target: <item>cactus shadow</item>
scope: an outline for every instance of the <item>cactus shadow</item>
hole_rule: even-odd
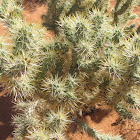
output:
[[[111,109],[107,109],[106,111],[106,109],[98,108],[94,111],[94,113],[89,115],[91,118],[91,120],[97,123],[100,123],[103,119],[103,118],[108,116],[111,111]]]
[[[12,108],[13,104],[12,101],[12,97],[6,96],[6,97],[4,96],[0,96],[0,140],[6,140],[11,134],[13,130],[13,126],[11,124],[11,118],[13,113]],[[0,88],[0,93],[2,90],[2,88]]]

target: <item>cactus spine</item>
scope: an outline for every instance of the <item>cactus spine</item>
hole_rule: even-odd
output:
[[[122,28],[121,24],[127,21],[119,22],[123,19],[119,19],[119,15],[123,15],[132,6],[133,2],[118,0],[116,5],[113,18],[107,14],[107,1],[99,0],[100,1],[88,0],[73,0],[69,1],[63,0],[61,1],[55,0],[55,2],[51,0],[49,2],[48,15],[44,18],[47,18],[47,25],[54,27],[57,32],[56,36],[51,42],[47,42],[44,38],[45,32],[43,28],[33,24],[29,25],[26,22],[21,13],[21,5],[12,0],[8,1],[3,0],[0,10],[1,16],[0,15],[1,21],[7,25],[12,43],[9,44],[12,50],[11,52],[5,50],[5,45],[2,39],[0,41],[0,79],[4,87],[14,94],[16,100],[16,109],[22,111],[17,116],[13,117],[13,123],[15,127],[14,135],[13,139],[35,139],[39,140],[60,139],[66,139],[64,132],[72,121],[73,120],[71,116],[77,117],[77,113],[80,109],[83,112],[91,109],[99,103],[108,105],[115,108],[118,113],[126,118],[132,119],[133,118],[138,119],[137,115],[133,117],[131,113],[127,109],[129,105],[139,111],[139,100],[138,88],[140,81],[139,77],[140,61],[139,59],[140,45],[139,35],[135,31],[131,32],[130,27]],[[86,132],[88,129],[96,139],[120,139],[119,136],[109,138],[99,134],[88,128],[84,124]],[[122,12],[122,7],[126,8]]]

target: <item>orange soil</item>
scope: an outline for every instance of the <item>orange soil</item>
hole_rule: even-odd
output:
[[[130,25],[134,23],[136,23],[136,29],[140,24],[140,5],[138,6],[137,6],[132,10],[132,14],[137,14],[137,18],[134,19],[127,22],[129,26]]]
[[[89,127],[93,129],[102,134],[117,134],[123,136],[124,139],[127,140],[139,140],[140,138],[140,124],[138,124],[129,120],[125,120],[125,122],[123,119],[119,118],[119,116],[116,112],[116,111],[112,109],[107,106],[98,106],[94,113],[87,115],[82,118],[83,121],[87,123]],[[74,127],[70,127],[73,129],[69,129],[69,131],[67,135],[68,140],[94,140],[92,137],[88,136],[88,134],[87,133],[83,133],[83,132],[78,126],[74,133],[73,131]],[[121,119],[120,120],[120,121],[117,120]]]
[[[83,121],[87,123],[89,127],[99,131],[102,133],[107,133],[105,134],[112,133],[119,134],[123,135],[126,140],[136,140],[140,139],[139,134],[140,136],[140,125],[136,124],[133,123],[135,122],[124,121],[126,122],[122,121],[119,123],[115,123],[118,118],[118,114],[113,110],[110,110],[110,108],[106,106],[107,107],[100,106],[93,114],[87,115],[82,118]],[[13,105],[11,97],[6,97],[1,95],[5,94],[1,92],[3,90],[0,90],[0,140],[10,140],[11,132],[13,131],[13,127],[11,125],[11,117],[14,112],[12,112],[12,107]],[[23,15],[29,23],[36,23],[40,25],[42,25],[43,21],[42,22],[41,16],[47,12],[47,7],[45,4],[44,0],[23,0],[23,4],[24,8]],[[93,140],[93,138],[89,137],[87,133],[83,133],[78,127],[74,133],[72,132],[73,126],[72,126],[67,134],[68,140]],[[133,12],[137,13],[139,17],[137,19],[130,21],[129,22],[130,25],[133,21],[135,21],[138,25],[140,21],[140,6],[138,6],[134,8]],[[51,31],[46,30],[46,39],[49,40],[53,38],[55,34]],[[109,0],[110,4],[109,8],[109,12],[110,14],[112,8],[116,2],[116,0]],[[0,36],[5,34],[7,31],[1,24],[0,27]],[[8,36],[10,35],[6,34],[6,38],[10,37]]]
[[[46,15],[47,9],[47,5],[46,5],[44,0],[24,0],[23,3],[24,10],[22,14],[23,14],[23,15],[26,19],[28,23],[36,23],[41,26],[42,26],[43,22],[42,18],[41,17],[42,15]],[[54,36],[54,32],[46,29],[46,36],[45,36],[47,40],[49,40],[53,38]]]

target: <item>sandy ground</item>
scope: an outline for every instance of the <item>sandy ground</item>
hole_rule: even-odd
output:
[[[118,122],[117,123],[118,115],[114,110],[110,110],[110,108],[106,107],[101,107],[101,106],[93,113],[95,114],[91,114],[84,116],[83,120],[87,123],[89,127],[106,134],[111,133],[119,134],[123,135],[126,140],[139,140],[140,138],[140,126],[132,122],[126,121],[127,122],[122,121]],[[13,126],[11,124],[11,118],[14,113],[12,110],[13,103],[11,97],[3,95],[2,88],[0,91],[0,140],[10,140],[11,134],[13,130]],[[47,7],[44,2],[44,0],[24,0],[23,4],[24,8],[23,15],[29,23],[36,23],[40,25],[42,25],[43,21],[42,22],[41,15],[46,14],[47,8]],[[74,133],[73,131],[72,133],[72,128],[69,129],[67,136],[68,140],[94,140],[85,133],[83,133],[77,126],[77,128]],[[137,6],[137,7],[133,9],[133,12],[137,13],[139,17],[135,19],[134,20],[138,26],[140,19],[140,6]],[[9,35],[7,33],[6,35],[7,29],[0,25],[0,36],[4,34],[8,41],[8,39]],[[46,39],[49,40],[53,38],[55,34],[51,31],[46,30]],[[109,0],[110,2],[109,12],[111,12],[112,7],[113,7],[116,2],[116,0]],[[129,24],[130,24],[134,21],[129,21],[128,25]]]
[[[119,117],[119,115],[113,110],[107,106],[98,106],[94,113],[87,115],[82,118],[83,121],[87,123],[89,127],[93,129],[102,134],[110,135],[113,134],[117,134],[123,136],[124,139],[127,140],[139,140],[140,138],[140,124],[138,124],[129,120],[125,120],[125,121]],[[73,129],[75,128],[71,127],[69,130],[69,132],[67,135],[68,140],[95,140],[91,137],[89,137],[87,133],[83,133],[83,131],[82,130],[78,128],[78,125],[77,128],[73,133]]]

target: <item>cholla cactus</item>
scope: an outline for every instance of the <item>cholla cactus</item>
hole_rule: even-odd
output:
[[[121,136],[119,135],[114,136],[110,135],[101,134],[97,133],[94,129],[89,128],[87,124],[82,122],[83,121],[76,120],[77,123],[81,126],[83,130],[87,132],[88,134],[89,135],[93,137],[98,140],[121,140]]]
[[[122,27],[121,22],[118,15],[122,14],[130,8],[126,7],[122,12],[120,5],[127,6],[128,1],[117,1],[114,14],[117,17],[112,17],[107,14],[107,1],[101,0],[75,0],[68,1],[64,0],[60,1],[56,0],[55,1],[49,0],[49,9],[47,9],[53,13],[49,13],[47,24],[54,26],[57,31],[57,35],[52,41],[48,42],[44,39],[45,32],[43,28],[33,24],[29,25],[22,16],[21,11],[21,6],[12,0],[9,1],[3,0],[0,11],[1,11],[1,19],[7,26],[9,30],[11,42],[9,45],[11,47],[11,51],[7,51],[5,48],[6,45],[2,38],[0,44],[0,79],[4,87],[12,93],[14,93],[16,101],[16,108],[21,111],[17,116],[13,117],[13,124],[16,126],[13,139],[36,139],[41,140],[58,139],[62,140],[66,139],[64,133],[72,120],[77,118],[77,111],[81,116],[83,111],[90,112],[98,103],[102,104],[106,104],[116,109],[119,114],[125,118],[139,120],[138,115],[134,115],[128,110],[131,108],[139,110],[139,101],[138,88],[140,81],[139,73],[140,65],[139,55],[140,51],[140,43],[139,36],[135,31],[131,31],[129,27]],[[83,125],[92,133],[91,136],[97,139],[120,139],[120,136],[109,137],[99,134]]]
[[[107,6],[105,6],[107,2],[107,0],[83,0],[85,1],[81,0],[69,0],[71,1],[63,0],[49,0],[48,3],[48,8],[47,15],[43,15],[42,17],[44,20],[45,21],[44,24],[46,26],[50,29],[52,29],[56,31],[57,31],[56,27],[59,26],[55,23],[60,20],[59,19],[72,14],[76,12],[74,11],[81,11],[85,10],[84,11],[90,8],[95,7],[95,8],[97,7],[101,10],[104,6],[104,10],[107,9]]]
[[[137,6],[135,5],[139,5],[139,3],[140,5],[139,0],[117,0],[117,2],[113,11],[114,17],[114,22],[121,25],[122,24],[126,23],[128,19],[133,19],[137,17],[137,15],[132,15],[131,12],[132,9],[130,8]]]
[[[30,101],[22,102],[24,101],[17,102],[16,106],[15,106],[17,110],[23,111],[23,113],[13,117],[13,123],[16,127],[14,131],[14,135],[13,139],[18,140],[23,138],[34,139],[42,140],[42,139],[46,140],[53,139],[63,139],[64,137],[63,135],[65,129],[66,131],[67,124],[71,123],[71,120],[68,119],[68,113],[64,113],[66,112],[61,108],[56,111],[49,110],[49,106],[47,106],[46,101],[41,99],[34,101]]]

